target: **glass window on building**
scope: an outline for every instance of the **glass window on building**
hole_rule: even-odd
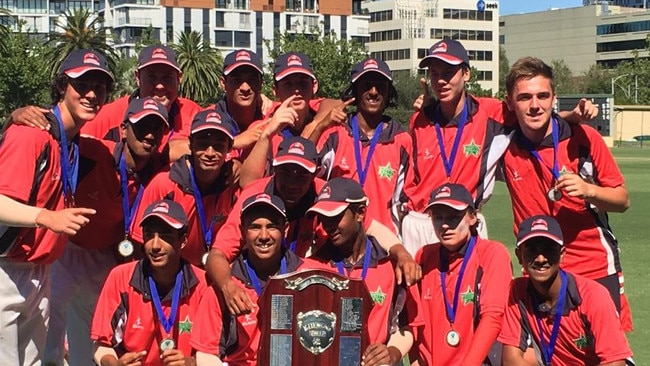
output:
[[[225,14],[226,13],[217,11],[215,14],[215,26],[219,28],[223,28],[225,25]]]
[[[239,22],[241,26],[241,27],[250,28],[251,24],[251,14],[249,13],[240,13],[239,16]]]
[[[71,10],[75,10],[88,9],[90,10],[92,3],[91,1],[75,0],[69,0],[68,3],[68,8]]]
[[[233,47],[233,32],[229,31],[215,31],[215,45],[219,47]]]
[[[239,32],[235,31],[234,34],[234,38],[235,42],[234,46],[238,48],[250,48],[251,44],[250,37],[251,37],[251,33],[247,32]]]
[[[224,9],[227,8],[229,1],[227,0],[215,0],[215,8],[220,8]]]
[[[47,13],[47,4],[46,0],[18,0],[14,2],[16,7],[15,12],[19,14],[43,14]]]
[[[246,10],[248,10],[248,0],[232,0],[235,9]]]

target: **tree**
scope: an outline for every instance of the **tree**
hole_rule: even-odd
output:
[[[510,68],[509,61],[507,57],[505,48],[501,45],[499,49],[499,90],[497,94],[497,98],[504,99],[507,93],[505,80]]]
[[[605,69],[601,66],[597,64],[593,64],[588,70],[584,72],[581,78],[579,94],[609,94],[611,91],[611,86],[612,72]]]
[[[471,67],[470,80],[466,84],[466,88],[469,93],[475,96],[480,97],[492,97],[493,93],[491,89],[487,90],[483,89],[478,80],[479,70],[474,67]]]
[[[67,10],[64,14],[64,22],[57,21],[57,27],[63,28],[63,32],[53,32],[49,34],[50,40],[46,43],[52,47],[50,70],[50,75],[55,76],[61,63],[72,50],[79,49],[92,49],[104,55],[109,63],[111,70],[115,70],[115,62],[117,56],[113,48],[107,42],[108,29],[102,26],[103,20],[99,18],[90,19],[91,15],[88,9],[78,9],[74,10]]]
[[[6,43],[7,38],[11,32],[7,24],[2,20],[8,19],[11,14],[8,10],[4,8],[0,8],[0,52],[7,52],[7,41]]]
[[[182,32],[179,37],[178,43],[170,45],[177,53],[178,61],[180,67],[183,72],[183,76],[179,92],[183,96],[193,100],[200,104],[205,105],[216,102],[219,94],[220,85],[219,82],[223,65],[223,59],[220,52],[216,49],[212,48],[208,42],[204,41],[201,33],[194,31],[189,32]]]
[[[575,94],[577,91],[576,84],[571,70],[562,59],[557,60],[552,60],[551,65],[553,71],[555,86],[555,90],[556,94]]]
[[[334,31],[322,36],[322,29],[314,28],[310,34],[303,29],[302,33],[277,32],[273,40],[273,47],[270,46],[271,41],[265,38],[264,42],[270,56],[274,61],[281,54],[289,52],[302,52],[310,57],[315,75],[319,83],[318,96],[333,98],[340,98],[341,94],[349,84],[350,72],[354,64],[364,59],[367,55],[366,49],[358,42],[338,38]],[[270,88],[272,84],[273,65],[269,65],[270,70],[265,75],[265,85],[264,94],[272,95]]]
[[[114,89],[110,99],[116,99],[122,96],[132,93],[137,87],[135,76],[135,71],[137,67],[137,57],[133,56],[128,57],[124,54],[120,53],[116,60],[113,72],[115,78]]]

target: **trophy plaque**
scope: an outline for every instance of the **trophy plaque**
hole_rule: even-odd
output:
[[[258,323],[262,332],[258,357],[258,365],[271,366],[285,366],[298,365],[357,366],[361,364],[361,356],[369,343],[367,321],[373,303],[365,283],[360,279],[351,279],[326,270],[305,270],[270,278],[258,302],[260,309],[258,316]]]

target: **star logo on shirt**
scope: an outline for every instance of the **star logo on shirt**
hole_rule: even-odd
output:
[[[481,146],[476,144],[473,138],[468,145],[463,145],[464,153],[466,157],[472,156],[479,157],[480,149],[481,151]]]
[[[185,320],[181,322],[179,322],[179,334],[186,333],[191,333],[193,322],[192,323],[188,315],[186,315]]]
[[[561,175],[559,176],[571,173],[566,167],[566,166],[563,165],[562,168],[559,173]]]
[[[377,290],[373,292],[370,292],[371,297],[374,303],[381,305],[383,305],[384,302],[387,294],[382,291],[380,286],[378,286]]]
[[[384,166],[379,166],[378,174],[380,178],[385,178],[390,181],[394,175],[395,171],[391,166],[390,162],[389,162]]]
[[[463,293],[461,293],[461,299],[463,303],[463,305],[467,305],[475,301],[475,294],[468,285],[467,291]]]
[[[591,345],[591,343],[590,339],[585,336],[585,335],[581,333],[579,337],[573,340],[574,344],[576,345],[576,347],[582,350],[587,347]]]
[[[226,215],[222,214],[215,214],[212,218],[212,225],[224,222],[227,217]]]

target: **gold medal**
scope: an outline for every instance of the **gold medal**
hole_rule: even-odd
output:
[[[132,242],[127,239],[126,239],[122,241],[121,241],[118,246],[118,252],[124,257],[128,257],[132,255],[134,251],[134,247]]]
[[[452,329],[446,334],[446,341],[448,345],[452,347],[456,347],[459,345],[460,341],[460,337],[459,333]]]
[[[171,338],[165,338],[159,343],[159,347],[162,353],[163,352],[167,350],[170,350],[175,348],[175,343],[173,339]]]
[[[548,199],[553,202],[555,202],[559,201],[562,197],[562,193],[560,189],[552,188],[548,191],[547,195]]]

